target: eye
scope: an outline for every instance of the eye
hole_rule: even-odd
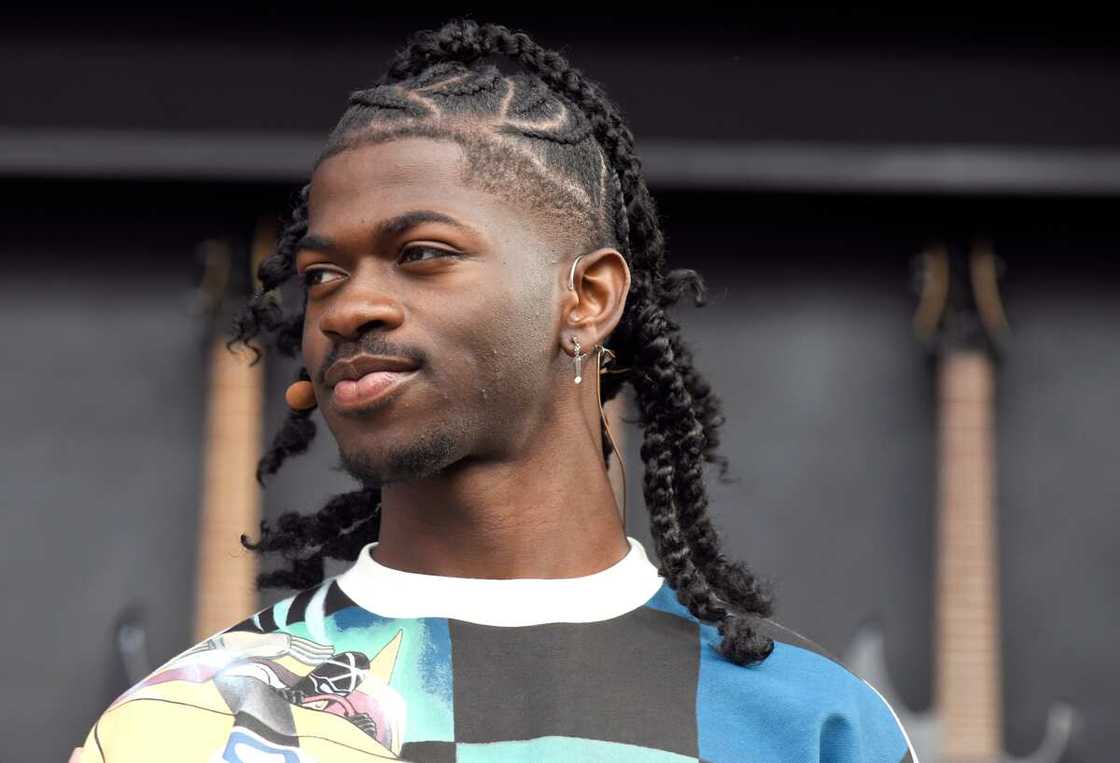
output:
[[[412,246],[404,249],[400,257],[401,262],[418,261],[448,257],[457,257],[462,256],[458,252],[430,246]],[[302,274],[302,282],[305,290],[317,285],[322,285],[330,282],[316,279],[319,273],[332,273],[341,277],[343,275],[335,271],[324,268],[307,267]],[[416,257],[412,254],[417,252],[421,253],[426,252],[434,253],[437,257],[431,258]]]
[[[324,282],[315,280],[316,276],[321,273],[332,273],[335,272],[321,268],[306,268],[302,277],[304,288],[306,289]]]
[[[412,253],[417,252],[432,252],[438,255],[438,257],[454,257],[460,255],[456,252],[435,247],[425,246],[412,246],[404,249],[400,257],[401,261],[419,261],[432,258],[416,258],[412,257]]]

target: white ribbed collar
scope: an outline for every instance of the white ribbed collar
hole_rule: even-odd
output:
[[[342,591],[359,606],[378,615],[393,618],[439,617],[495,626],[524,626],[550,622],[592,622],[616,617],[642,606],[657,592],[663,581],[640,542],[629,536],[630,552],[611,567],[586,576],[570,578],[530,578],[508,579],[454,577],[407,572],[380,565],[371,554],[376,542],[364,546],[355,563],[335,579]]]

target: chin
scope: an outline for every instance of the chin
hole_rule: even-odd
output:
[[[339,461],[341,468],[365,487],[378,487],[396,482],[409,482],[436,476],[457,459],[460,452],[457,440],[445,433],[439,432],[426,435],[414,436],[398,443],[388,444],[380,440],[375,447],[362,448],[339,445]]]

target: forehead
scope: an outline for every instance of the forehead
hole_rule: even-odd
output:
[[[499,197],[464,184],[463,176],[467,158],[462,147],[455,141],[415,137],[405,137],[386,142],[361,145],[333,155],[319,164],[312,177],[308,203],[311,223],[316,228],[374,224],[381,219],[409,209],[433,209],[448,213],[484,231],[496,231],[515,226],[522,217],[518,210]]]

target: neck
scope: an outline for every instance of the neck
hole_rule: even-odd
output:
[[[601,571],[620,561],[629,550],[615,495],[598,449],[587,446],[586,434],[574,439],[551,432],[520,452],[517,460],[464,460],[432,479],[383,485],[380,532],[373,556],[381,565],[403,571],[445,576],[504,579],[581,577]],[[579,441],[580,447],[566,446]]]

